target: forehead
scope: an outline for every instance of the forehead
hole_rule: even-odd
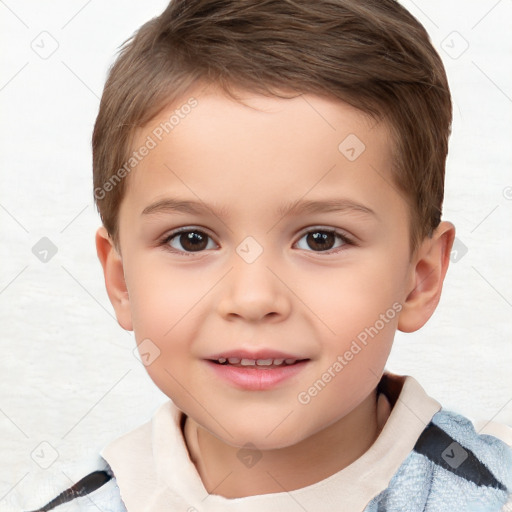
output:
[[[321,96],[287,92],[288,97],[265,96],[249,92],[237,91],[240,96],[238,100],[231,98],[216,86],[208,85],[201,87],[197,86],[165,108],[153,119],[135,132],[135,146],[139,145],[147,135],[151,136],[159,146],[180,145],[183,150],[189,149],[190,142],[203,149],[209,144],[213,146],[225,143],[234,146],[247,146],[246,141],[257,152],[258,143],[264,143],[269,149],[272,141],[283,150],[292,149],[294,154],[300,155],[299,142],[304,143],[305,133],[309,142],[303,151],[320,146],[320,141],[327,143],[332,142],[337,147],[340,137],[350,133],[354,136],[350,140],[360,139],[356,150],[361,150],[362,137],[368,139],[367,132],[373,132],[371,144],[384,154],[392,149],[387,125],[345,102]],[[280,133],[278,138],[264,137],[273,133]],[[232,135],[228,142],[222,138],[226,135]],[[354,154],[346,153],[347,157],[355,159]]]
[[[315,201],[337,191],[353,202],[371,204],[370,209],[386,209],[391,200],[400,201],[400,196],[392,183],[392,143],[387,126],[345,103],[314,95],[303,94],[292,98],[270,97],[247,93],[237,101],[215,89],[192,91],[162,111],[157,117],[135,133],[134,151],[150,142],[151,148],[130,174],[125,199],[140,213],[150,205],[164,199],[168,194],[210,201],[218,206],[225,215],[240,215],[252,208],[252,216],[258,207],[265,214],[273,201],[274,211],[282,213],[284,207],[278,203],[284,199],[289,204],[302,197]]]

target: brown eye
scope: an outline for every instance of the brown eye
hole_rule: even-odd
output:
[[[335,237],[333,233],[319,232],[307,234],[307,242],[310,247],[314,250],[327,250],[331,249],[334,245],[335,241]]]
[[[166,243],[174,249],[181,252],[198,252],[216,247],[215,245],[209,236],[202,232],[197,230],[190,230],[188,231],[182,231],[170,236],[166,239]]]
[[[331,250],[331,249],[340,247],[349,243],[349,241],[342,235],[334,231],[322,230],[314,230],[307,233],[299,240],[298,244],[299,248],[307,250],[312,250],[316,252],[322,252]],[[301,242],[305,241],[301,247]]]

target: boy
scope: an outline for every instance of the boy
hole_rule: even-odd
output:
[[[441,219],[445,164],[451,120],[451,101],[444,68],[423,27],[394,0],[284,0],[252,1],[173,0],[163,14],[143,26],[121,53],[107,80],[93,136],[94,193],[103,224],[95,238],[108,293],[121,327],[134,332],[143,363],[155,384],[170,398],[149,422],[103,449],[104,468],[90,474],[41,510],[50,510],[71,499],[85,509],[126,511],[430,511],[500,511],[512,507],[512,452],[498,437],[477,434],[468,419],[443,409],[412,378],[393,375],[384,370],[396,330],[413,333],[425,324],[438,304],[454,237],[454,227]]]

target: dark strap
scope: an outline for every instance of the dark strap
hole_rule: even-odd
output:
[[[83,478],[75,484],[60,494],[43,507],[32,512],[47,512],[62,504],[70,501],[78,497],[84,496],[91,493],[99,488],[109,481],[112,477],[112,475],[106,471],[94,471]]]
[[[413,450],[423,455],[433,462],[454,474],[478,485],[494,488],[502,491],[506,491],[505,487],[474,454],[471,450],[462,446],[443,430],[433,423],[430,422],[418,439]]]

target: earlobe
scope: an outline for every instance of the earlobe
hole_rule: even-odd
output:
[[[122,259],[106,229],[102,227],[96,231],[96,244],[97,254],[102,266],[103,270],[106,289],[110,300],[114,308],[118,322],[125,330],[133,331],[129,297],[125,279]]]
[[[412,278],[412,289],[406,291],[407,295],[403,303],[403,308],[400,314],[398,325],[398,329],[403,332],[413,332],[421,328],[433,314],[439,302],[443,284],[450,260],[450,255],[455,235],[455,227],[450,222],[441,222],[431,237],[424,240],[418,249],[411,264]]]

